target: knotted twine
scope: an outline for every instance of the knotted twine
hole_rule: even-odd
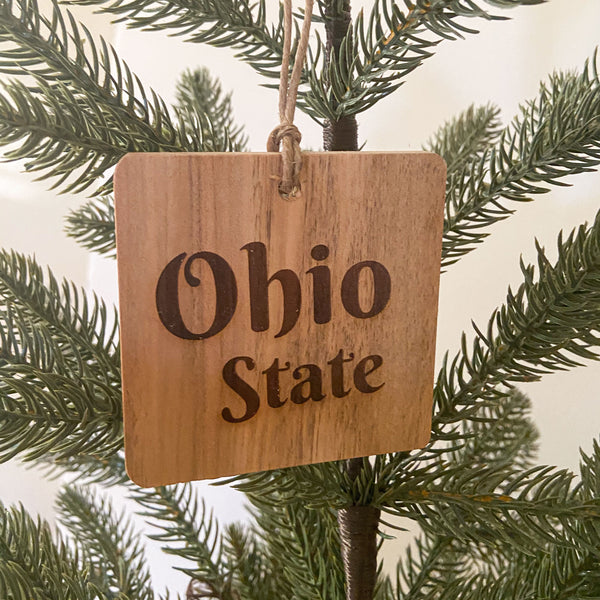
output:
[[[280,123],[269,135],[267,146],[268,152],[278,152],[281,146],[282,160],[282,176],[279,188],[281,195],[286,198],[294,198],[300,191],[299,176],[302,164],[302,157],[300,148],[301,134],[293,123],[298,90],[308,46],[312,12],[314,0],[305,0],[305,12],[299,41],[297,47],[291,77],[289,71],[291,48],[292,26],[292,0],[284,0],[284,42],[279,89],[279,113]]]

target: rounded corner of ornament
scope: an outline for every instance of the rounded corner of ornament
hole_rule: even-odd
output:
[[[432,162],[433,166],[438,168],[440,172],[444,174],[444,178],[446,176],[447,168],[447,164],[444,158],[440,155],[436,153],[432,152],[428,152],[427,154]]]
[[[142,488],[147,488],[154,487],[154,483],[147,477],[143,474],[138,471],[136,465],[132,464],[131,456],[127,452],[126,448],[125,457],[125,470],[130,480],[136,485]]]
[[[126,154],[115,164],[114,179],[117,181],[122,171],[126,170],[131,162],[136,159],[144,153],[140,153],[131,152]]]

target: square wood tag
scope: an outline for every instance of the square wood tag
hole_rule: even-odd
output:
[[[152,486],[424,447],[430,435],[435,340],[446,167],[439,156],[427,153],[305,152],[301,178],[302,196],[284,201],[278,193],[281,156],[267,153],[129,154],[119,163],[115,177],[126,461],[129,476],[140,485]]]

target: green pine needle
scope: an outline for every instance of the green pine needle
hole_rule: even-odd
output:
[[[109,196],[103,196],[92,199],[78,208],[71,211],[66,218],[65,230],[68,235],[76,240],[80,245],[89,250],[110,258],[116,258],[115,220],[113,199]]]
[[[34,77],[33,83],[10,82],[4,85],[4,94],[0,96],[0,144],[9,146],[6,156],[12,159],[25,159],[27,170],[42,171],[42,177],[58,178],[53,185],[67,191],[82,191],[98,181],[126,152],[190,151],[226,151],[233,148],[226,131],[220,131],[218,137],[212,135],[212,128],[207,116],[199,112],[182,114],[168,109],[164,101],[152,91],[147,92],[138,79],[102,38],[98,45],[85,26],[78,24],[69,12],[63,12],[53,0],[51,18],[40,13],[36,0],[0,0],[0,45],[1,49],[0,72],[12,75]],[[109,182],[97,190],[101,193],[110,190]]]
[[[33,520],[22,507],[16,508],[6,508],[0,504],[0,597],[7,600],[108,600],[112,597],[108,589],[102,590],[95,585],[92,566],[79,555],[68,547],[58,535],[53,536],[47,523]]]
[[[5,461],[19,454],[26,460],[35,460],[51,452],[57,458],[69,458],[80,452],[93,454],[105,458],[122,447],[122,418],[119,355],[116,343],[116,321],[110,324],[105,304],[95,297],[90,301],[66,280],[61,285],[50,272],[45,278],[43,271],[35,261],[16,253],[0,252],[0,440],[0,460]]]
[[[531,418],[531,402],[528,397],[517,390],[511,390],[495,404],[481,406],[476,419],[461,422],[461,445],[456,449],[450,449],[444,456],[445,465],[452,467],[473,468],[473,464],[488,465],[510,464],[510,468],[516,471],[524,471],[532,466],[537,454],[539,434]]]
[[[214,136],[216,144],[225,147],[230,144],[235,151],[242,152],[247,150],[247,144],[248,140],[243,127],[237,125],[234,120],[231,98],[232,94],[224,94],[219,80],[211,75],[207,68],[201,68],[193,71],[187,70],[181,75],[176,87],[177,107],[180,113],[190,115],[201,123],[207,120],[211,125],[211,129],[205,132],[206,136]]]
[[[268,560],[266,545],[259,540],[254,532],[247,528],[233,523],[225,529],[223,539],[223,556],[234,579],[234,586],[244,600],[279,600],[281,595],[277,585],[279,577],[277,562]]]
[[[495,600],[537,598],[549,599],[562,598],[596,599],[600,591],[600,558],[598,552],[600,545],[600,529],[594,521],[585,518],[573,520],[564,531],[572,539],[579,537],[577,545],[545,543],[529,544],[523,553],[515,552],[512,540],[508,543],[500,538],[485,544],[437,535],[428,535],[417,540],[417,555],[410,551],[398,567],[397,600],[411,600],[442,597],[451,600]],[[598,500],[600,493],[600,445],[596,442],[591,456],[582,453],[581,481],[572,491],[573,497],[583,501]]]
[[[239,51],[238,57],[248,63],[259,73],[269,78],[279,78],[283,41],[283,20],[281,11],[277,23],[271,27],[267,24],[265,0],[254,2],[247,0],[162,0],[155,2],[148,0],[65,0],[65,4],[89,5],[98,6],[100,11],[115,15],[118,22],[126,22],[128,26],[153,31],[173,30],[174,35],[182,36],[185,40],[197,43],[204,43],[217,47],[231,47]]]
[[[553,75],[548,83],[542,84],[538,97],[523,105],[520,113],[507,128],[502,131],[498,143],[488,148],[474,152],[462,169],[449,171],[443,245],[443,267],[451,264],[476,247],[488,234],[485,229],[512,214],[514,209],[505,201],[526,201],[535,195],[548,192],[548,185],[566,185],[562,180],[567,176],[592,171],[600,164],[600,80],[595,56],[581,74],[567,73]],[[460,132],[465,117],[461,116],[455,123],[445,127],[437,137],[442,140],[447,136],[458,138],[453,144],[467,143],[470,131]],[[474,115],[470,127],[477,128],[477,119]],[[444,151],[444,140],[437,145]]]
[[[584,225],[564,239],[561,234],[558,241],[558,260],[553,264],[549,261],[543,249],[538,246],[538,276],[533,265],[521,264],[524,281],[515,293],[509,289],[506,303],[492,314],[485,333],[475,326],[476,336],[470,349],[464,334],[462,340],[462,350],[452,361],[446,357],[435,387],[434,396],[435,407],[433,421],[434,439],[444,439],[443,432],[454,423],[468,419],[479,410],[480,405],[504,396],[498,385],[539,380],[543,374],[575,367],[583,360],[597,358],[600,338],[600,212],[591,226]]]
[[[265,502],[260,496],[250,494],[248,498],[254,507],[253,512],[258,534],[266,546],[265,554],[278,573],[277,583],[279,590],[279,597],[294,598],[298,600],[345,600],[345,581],[340,549],[340,540],[335,511],[331,507],[317,508],[307,508],[301,498],[294,501],[282,501],[279,505],[269,501]]]
[[[109,501],[81,488],[71,486],[60,491],[57,501],[60,521],[70,533],[72,540],[90,564],[94,582],[100,589],[109,590],[114,599],[125,597],[138,600],[153,600],[154,595],[150,586],[150,577],[144,556],[141,536],[134,531],[131,523],[124,514],[117,514]]]
[[[449,184],[457,177],[464,177],[473,162],[480,160],[481,156],[485,153],[500,136],[501,130],[499,115],[501,110],[492,104],[480,107],[471,106],[456,117],[442,125],[432,138],[424,146],[424,150],[438,154],[445,160],[447,168],[447,177]]]
[[[161,543],[164,552],[184,559],[189,566],[177,568],[208,589],[212,595],[223,600],[238,600],[233,585],[233,580],[222,559],[221,538],[218,525],[212,514],[207,511],[203,503],[198,501],[196,494],[190,484],[183,485],[134,490],[130,496],[141,506],[140,514],[148,520],[149,524],[161,531],[149,537]]]
[[[540,4],[546,0],[487,0],[480,2],[469,0],[404,0],[405,7],[395,0],[376,0],[367,16],[362,11],[358,14],[351,31],[343,40],[338,54],[332,55],[328,65],[320,65],[318,59],[323,57],[323,46],[314,55],[318,58],[309,62],[308,79],[310,89],[301,96],[301,104],[311,115],[337,121],[343,117],[359,113],[368,109],[400,87],[407,75],[420,66],[425,60],[433,55],[441,40],[462,38],[464,33],[478,33],[464,25],[464,20],[475,18],[488,20],[504,18],[490,14],[484,7],[486,4],[505,9],[528,4]]]

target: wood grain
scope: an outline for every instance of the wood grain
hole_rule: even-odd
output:
[[[119,163],[115,178],[126,460],[129,476],[140,485],[151,486],[423,447],[429,439],[446,165],[437,155],[425,153],[305,153],[300,199],[284,201],[277,192],[281,157],[277,154],[130,154]]]

